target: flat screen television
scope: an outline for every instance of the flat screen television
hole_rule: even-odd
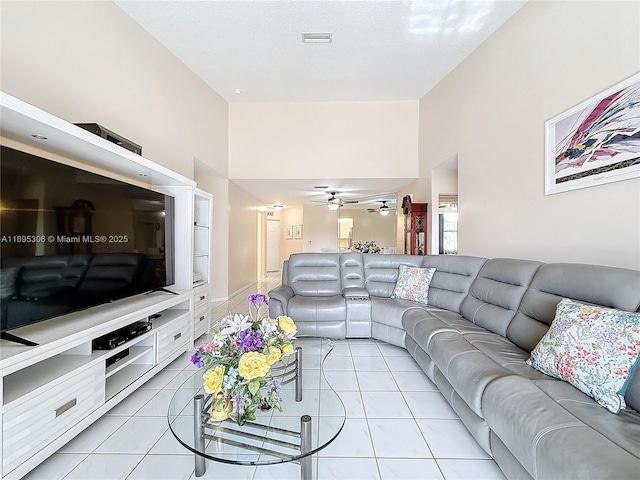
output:
[[[9,330],[131,296],[163,288],[174,283],[174,224],[175,206],[173,197],[4,146],[0,150],[0,304],[2,337],[16,341]]]

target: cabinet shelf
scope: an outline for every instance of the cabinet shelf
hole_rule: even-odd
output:
[[[112,375],[106,380],[105,395],[106,402],[107,401],[116,395],[139,378],[152,369],[153,365],[151,364],[130,364],[125,368],[120,370]]]
[[[133,346],[129,348],[129,355],[126,357],[115,363],[106,368],[106,378],[109,378],[121,370],[127,367],[143,357],[148,353],[153,351],[153,346]]]

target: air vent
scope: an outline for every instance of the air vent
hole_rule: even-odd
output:
[[[326,185],[317,185],[313,187],[315,188],[313,189],[326,189],[330,188]]]
[[[302,43],[332,43],[332,33],[302,33]]]

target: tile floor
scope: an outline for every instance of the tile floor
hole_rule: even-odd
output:
[[[326,378],[342,399],[347,413],[344,429],[335,441],[315,456],[313,464],[319,480],[331,480],[504,479],[498,467],[475,442],[444,398],[404,349],[373,340],[334,341],[336,346],[325,364]],[[190,354],[186,353],[25,477],[26,480],[76,479],[81,480],[164,480],[195,479],[193,457],[174,438],[168,427],[166,412],[174,391],[196,371],[189,361]],[[235,480],[299,479],[299,466],[292,463],[259,467],[237,466],[207,461],[207,472],[201,479]],[[230,312],[246,312],[248,295],[257,292],[265,293],[279,284],[280,274],[270,274],[267,278],[239,293],[228,301],[214,306],[212,318],[216,319]]]

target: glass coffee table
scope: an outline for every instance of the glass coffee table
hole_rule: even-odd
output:
[[[310,480],[314,477],[311,456],[331,443],[342,430],[345,420],[345,410],[341,400],[324,378],[323,371],[324,361],[333,349],[332,340],[300,336],[296,341],[296,354],[291,356],[284,368],[290,381],[282,386],[282,413],[274,409],[266,411],[258,410],[255,421],[240,426],[231,419],[216,422],[209,419],[207,395],[202,388],[202,370],[198,371],[177,390],[170,403],[168,415],[169,426],[176,439],[195,455],[195,476],[203,476],[206,470],[206,459],[230,464],[259,466],[289,462],[299,463],[301,467],[301,480]]]

